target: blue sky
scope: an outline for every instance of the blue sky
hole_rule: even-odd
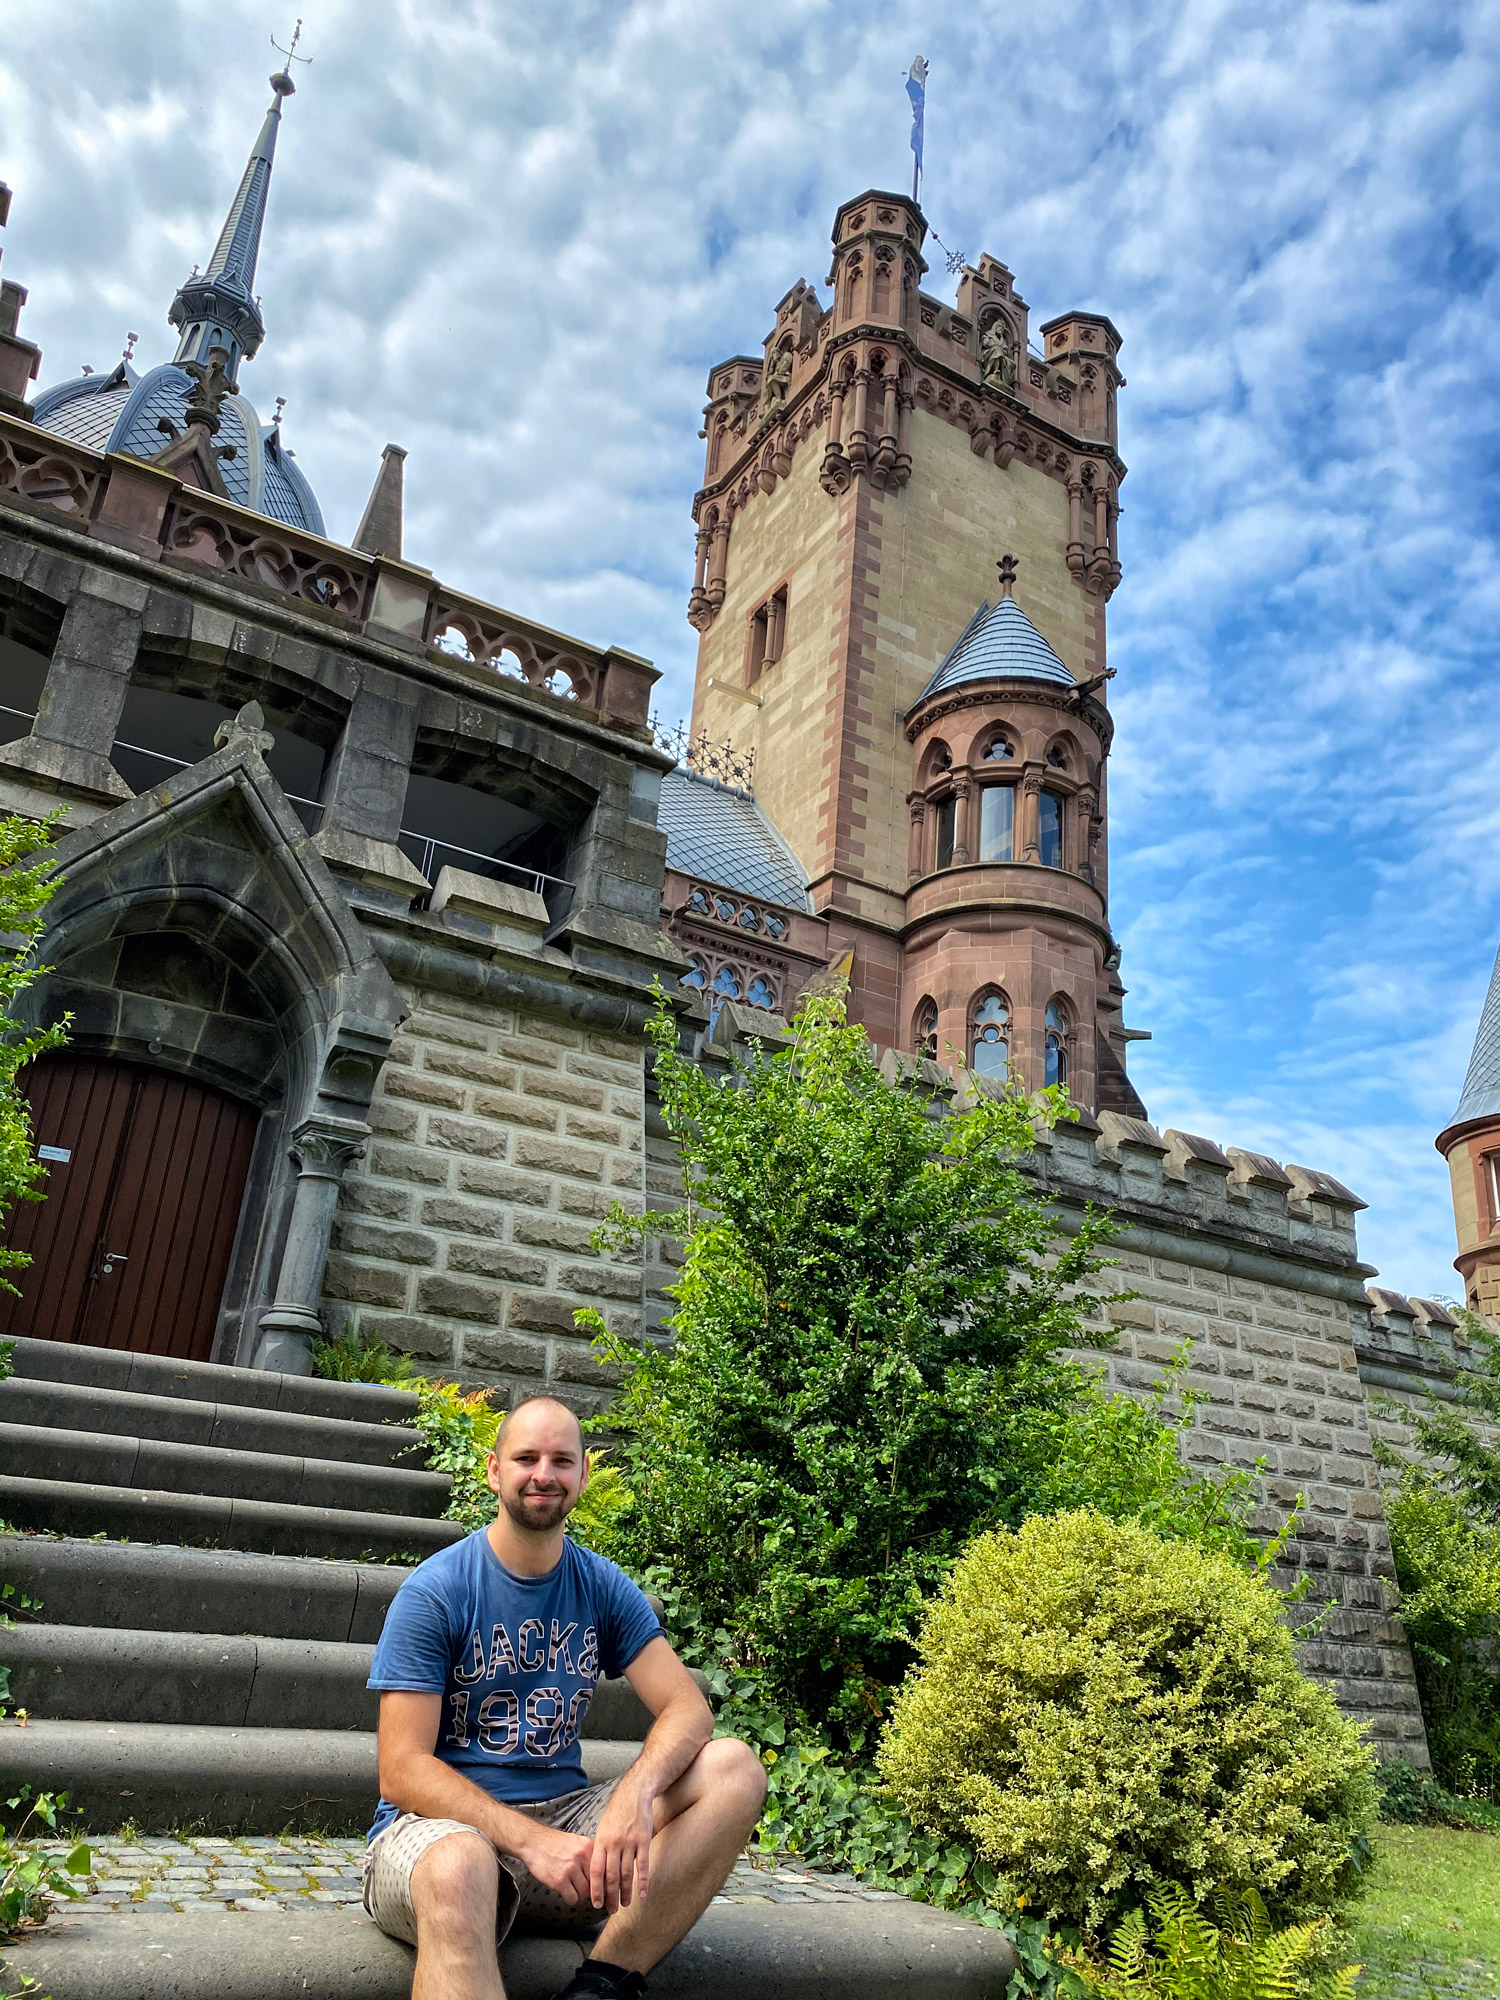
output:
[[[1500,735],[1494,723],[1500,198],[1500,0],[1191,0],[1021,6],[830,4],[830,0],[554,0],[549,4],[304,0],[310,68],[287,112],[260,275],[269,339],[242,379],[264,413],[285,394],[287,433],[338,537],[351,534],[385,441],[407,446],[408,553],[475,593],[657,660],[664,714],[686,709],[695,638],[684,621],[704,374],[720,355],[755,348],[790,283],[825,278],[832,211],[849,194],[909,179],[904,69],[919,50],[930,59],[926,213],[949,246],[1003,257],[1039,320],[1079,304],[1108,312],[1124,333],[1122,585],[1113,602],[1112,907],[1135,1024],[1153,1031],[1131,1064],[1153,1119],[1336,1173],[1370,1201],[1361,1243],[1392,1286],[1429,1294],[1455,1288],[1446,1174],[1430,1142],[1455,1102],[1500,928]],[[260,0],[50,0],[0,56],[0,175],[16,190],[4,271],[32,291],[23,327],[44,349],[43,381],[112,363],[132,327],[148,363],[171,352],[163,314],[178,280],[207,253],[268,95],[269,35],[291,24]]]

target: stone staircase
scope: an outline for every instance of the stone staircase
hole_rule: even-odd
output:
[[[16,1342],[13,1373],[0,1390],[0,1579],[39,1604],[38,1613],[0,1633],[14,1719],[0,1722],[0,1788],[66,1790],[87,1831],[349,1834],[367,1826],[376,1796],[375,1699],[363,1686],[385,1611],[412,1563],[463,1535],[443,1514],[451,1482],[425,1469],[414,1394],[36,1341]],[[168,1912],[83,1903],[62,1911],[39,1937],[0,1956],[0,1992],[29,1977],[57,2000],[267,2000],[405,1996],[413,1957],[350,1907]],[[700,2000],[733,1984],[740,2000],[891,2000],[924,1993],[1000,1996],[1012,1962],[997,1934],[900,1900],[847,1899],[804,1907],[760,1900],[717,1903],[652,1979],[652,1992]],[[651,1718],[626,1682],[602,1682],[584,1724],[583,1761],[591,1781],[619,1774],[633,1759]],[[580,1957],[574,1942],[518,1939],[503,1961],[511,2000],[554,1993]]]

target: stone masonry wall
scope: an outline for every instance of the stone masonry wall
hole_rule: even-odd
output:
[[[1147,1391],[1161,1381],[1163,1368],[1191,1344],[1183,1382],[1204,1397],[1186,1441],[1187,1460],[1202,1469],[1262,1467],[1264,1501],[1258,1527],[1277,1528],[1301,1496],[1302,1510],[1277,1581],[1309,1580],[1298,1623],[1322,1611],[1320,1629],[1299,1649],[1303,1668],[1332,1686],[1343,1709],[1368,1723],[1370,1741],[1383,1757],[1404,1756],[1425,1769],[1428,1755],[1406,1636],[1393,1611],[1393,1572],[1356,1341],[1367,1336],[1370,1314],[1352,1226],[1359,1199],[1329,1177],[1173,1131],[1161,1135],[1146,1122],[1103,1113],[1098,1124],[1061,1127],[1038,1149],[1039,1178],[1067,1213],[1088,1200],[1111,1206],[1123,1221],[1112,1284],[1137,1294],[1109,1309],[1117,1340],[1105,1363],[1108,1382],[1125,1391]]]
[[[375,1130],[364,1155],[346,1174],[325,1278],[324,1310],[334,1331],[346,1324],[470,1385],[495,1388],[504,1402],[547,1387],[587,1413],[607,1404],[609,1377],[574,1326],[575,1307],[594,1306],[621,1332],[638,1328],[642,1289],[641,1269],[594,1256],[589,1235],[617,1198],[639,1207],[643,1183],[643,1044],[526,1012],[489,1006],[438,991],[402,989],[412,1010],[384,1067],[369,1118]]]

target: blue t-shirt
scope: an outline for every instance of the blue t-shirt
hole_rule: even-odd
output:
[[[577,1739],[598,1678],[619,1676],[652,1639],[665,1634],[643,1591],[614,1564],[566,1537],[557,1567],[541,1577],[518,1576],[501,1564],[482,1529],[423,1561],[399,1589],[387,1613],[367,1685],[372,1690],[440,1693],[445,1697],[435,1754],[503,1803],[540,1802],[586,1785]],[[382,1797],[370,1839],[397,1817],[397,1808]]]

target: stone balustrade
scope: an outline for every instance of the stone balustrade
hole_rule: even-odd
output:
[[[563,701],[611,727],[645,737],[654,670],[647,660],[617,648],[596,648],[455,591],[417,566],[347,548],[267,518],[181,481],[151,464],[116,453],[102,455],[39,431],[32,425],[0,413],[0,501],[41,519],[53,519],[149,561],[198,567],[331,619],[336,623],[491,681],[497,676],[547,704]]]

